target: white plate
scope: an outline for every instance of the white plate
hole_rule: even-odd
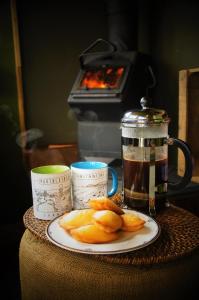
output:
[[[135,214],[139,216],[144,219],[146,223],[142,229],[135,232],[120,232],[120,238],[117,240],[112,242],[100,244],[93,244],[83,243],[78,241],[71,237],[71,235],[58,225],[60,216],[50,222],[46,230],[46,234],[48,238],[51,242],[59,247],[75,252],[89,254],[114,254],[128,252],[143,248],[152,243],[159,237],[160,233],[160,227],[155,220],[148,216],[142,213],[132,210],[122,209],[126,213],[130,213]]]

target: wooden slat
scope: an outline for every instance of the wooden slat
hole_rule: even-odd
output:
[[[199,99],[199,80],[196,78],[199,78],[198,74],[194,75],[194,73],[199,73],[199,68],[190,68],[192,69],[182,70],[179,73],[179,115],[178,138],[183,140],[187,142],[190,146],[194,157],[195,165],[193,174],[192,181],[199,182],[199,166],[198,139],[198,121]],[[182,151],[178,150],[178,175],[182,176],[184,175],[185,165],[184,154],[183,156]]]
[[[179,139],[186,141],[187,139],[188,122],[187,117],[187,95],[188,93],[187,88],[189,72],[188,70],[181,70],[179,73],[179,112],[178,131],[178,135]],[[178,150],[178,173],[181,177],[184,173],[185,164],[184,157],[181,150]]]
[[[188,69],[188,71],[190,74],[193,73],[199,72],[199,68],[190,68],[192,69]]]
[[[26,130],[25,122],[24,103],[23,85],[22,74],[21,54],[20,51],[20,41],[19,36],[18,21],[16,5],[16,0],[11,0],[11,15],[12,25],[13,35],[14,51],[15,61],[16,79],[17,85],[18,105],[19,119],[20,131],[23,132]]]

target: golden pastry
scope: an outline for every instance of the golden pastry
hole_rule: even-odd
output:
[[[68,230],[93,223],[93,218],[92,220],[93,215],[96,211],[93,209],[83,209],[81,210],[74,210],[70,212],[65,214],[61,217],[59,221],[59,225],[66,230]]]
[[[99,228],[97,225],[93,224],[89,225],[87,225],[76,228],[71,230],[70,233],[72,236],[74,238],[79,241],[86,243],[91,243],[93,244],[110,242],[115,240],[119,238],[119,233],[115,232],[111,233],[108,233]]]
[[[121,228],[122,224],[122,221],[121,216],[110,210],[101,210],[99,211],[98,211],[93,214],[93,218],[96,225],[97,225],[103,230],[106,232],[111,233],[109,232],[114,232]]]
[[[136,231],[142,228],[143,228],[143,227],[145,223],[145,221],[138,216],[132,214],[126,213],[122,215],[121,214],[122,221],[123,219],[122,230],[125,231]]]
[[[121,193],[117,193],[112,196],[108,198],[112,201],[117,205],[120,206],[122,203],[123,197],[122,199],[122,194]]]
[[[122,209],[113,202],[113,201],[106,197],[104,197],[100,198],[90,199],[88,203],[90,207],[96,210],[109,210],[113,211],[117,214],[122,215],[124,213]]]

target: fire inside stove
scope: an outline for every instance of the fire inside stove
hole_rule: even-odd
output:
[[[85,89],[112,89],[119,88],[120,82],[121,84],[121,79],[124,72],[124,67],[106,67],[102,68],[93,70],[89,70],[85,72],[83,77],[80,83],[80,88]]]

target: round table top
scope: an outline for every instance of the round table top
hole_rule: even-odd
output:
[[[156,221],[161,226],[161,233],[158,239],[153,243],[141,249],[134,251],[125,253],[106,255],[93,255],[99,259],[107,262],[120,264],[145,265],[168,262],[191,254],[199,248],[199,218],[193,214],[181,208],[172,205],[166,208],[157,214]],[[34,216],[32,206],[25,213],[23,218],[25,227],[38,237],[44,241],[50,243],[46,235],[46,228],[50,221],[46,221],[37,219]],[[90,254],[81,254],[85,256]],[[68,251],[67,249],[62,251]]]

